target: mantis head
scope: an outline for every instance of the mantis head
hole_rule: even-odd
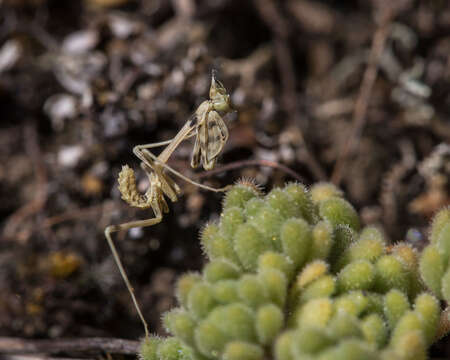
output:
[[[214,109],[220,113],[227,113],[233,110],[231,106],[231,100],[225,88],[220,81],[216,80],[214,73],[212,76],[210,91],[210,98],[213,103]]]

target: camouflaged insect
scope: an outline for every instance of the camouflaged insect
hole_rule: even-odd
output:
[[[165,170],[194,185],[204,189],[217,192],[226,190],[228,187],[220,189],[210,187],[193,181],[167,165],[167,161],[181,142],[191,137],[196,136],[191,164],[195,169],[201,162],[206,171],[214,168],[216,161],[228,138],[228,130],[221,116],[231,111],[230,97],[221,83],[215,79],[213,73],[210,90],[210,99],[201,103],[199,107],[173,139],[161,142],[135,146],[133,152],[141,161],[141,167],[148,177],[149,187],[143,195],[137,189],[134,170],[127,165],[123,166],[118,179],[119,184],[118,188],[123,199],[131,206],[143,209],[153,208],[154,217],[147,219],[133,221],[117,225],[110,225],[105,230],[105,235],[117,265],[129,291],[138,314],[144,326],[147,338],[149,334],[148,327],[140,308],[131,285],[111,237],[111,233],[132,228],[152,226],[162,221],[163,213],[170,211],[165,196],[173,202],[177,201],[181,189]],[[147,149],[166,146],[157,157]]]

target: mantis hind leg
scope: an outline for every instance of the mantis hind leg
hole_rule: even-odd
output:
[[[220,188],[214,188],[194,181],[183,175],[179,172],[168,165],[159,161],[159,160],[155,155],[150,152],[146,150],[142,150],[142,154],[147,157],[147,156],[156,164],[166,169],[172,173],[172,174],[193,185],[204,189],[207,190],[215,192],[223,192],[229,189],[230,185]]]
[[[174,175],[193,185],[210,191],[217,192],[223,192],[229,189],[230,185],[222,188],[216,188],[210,187],[206,185],[201,184],[190,179],[185,176],[165,163],[159,161],[158,157],[146,149],[148,149],[167,145],[172,143],[173,139],[172,139],[161,142],[153,143],[141,145],[138,145],[133,148],[133,153],[149,168],[155,170],[154,165],[155,163],[171,172]],[[196,132],[192,132],[183,139],[187,139],[196,135]],[[176,198],[175,194],[169,194],[167,196]],[[173,184],[167,184],[170,185],[176,185],[175,189],[179,189],[177,185],[173,182]],[[172,189],[170,187],[169,192],[170,193]],[[214,167],[214,164],[211,165]]]
[[[172,143],[174,139],[173,138],[165,141],[146,144],[138,145],[134,146],[133,151],[133,152],[140,160],[145,162],[148,167],[152,168],[152,164],[148,163],[142,154],[144,149],[147,149],[159,147],[166,146]],[[188,139],[197,134],[194,133],[190,133],[183,139]]]
[[[134,221],[117,225],[111,225],[107,227],[104,232],[115,261],[121,275],[126,285],[131,297],[136,310],[140,319],[143,324],[146,338],[148,338],[149,334],[148,325],[144,317],[138,302],[135,296],[133,288],[129,280],[111,236],[111,233],[136,227],[142,227],[151,226],[159,223],[162,219],[161,211],[158,209],[154,209],[155,213],[155,217],[150,219]]]
[[[160,142],[151,143],[139,145],[137,145],[133,148],[135,149],[146,149],[159,147],[168,145],[174,140],[173,138],[168,140]],[[184,139],[188,139],[196,135],[195,133],[191,133],[184,138]]]

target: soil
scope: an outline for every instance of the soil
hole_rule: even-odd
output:
[[[391,243],[405,239],[419,249],[426,245],[429,220],[437,210],[450,203],[450,57],[450,5],[448,1],[325,0],[251,1],[220,0],[210,1],[176,0],[168,1],[108,0],[0,0],[0,206],[0,336],[31,338],[89,337],[100,336],[139,339],[143,330],[103,235],[105,226],[154,216],[152,212],[131,209],[120,198],[116,178],[124,163],[137,170],[140,163],[131,150],[135,145],[171,139],[208,94],[212,68],[229,91],[236,112],[225,116],[230,136],[214,172],[190,169],[191,139],[182,143],[168,163],[189,177],[219,188],[244,177],[251,177],[267,189],[299,178],[306,184],[331,180],[341,187],[360,213],[364,224],[382,224]],[[198,232],[206,222],[217,218],[222,196],[201,190],[180,180],[183,194],[157,226],[113,235],[125,266],[153,333],[165,334],[160,322],[161,314],[176,304],[173,294],[173,284],[181,272],[199,270],[204,260],[198,239]],[[432,347],[431,358],[450,358],[450,343],[447,337]],[[147,180],[140,171],[136,184],[145,192]]]

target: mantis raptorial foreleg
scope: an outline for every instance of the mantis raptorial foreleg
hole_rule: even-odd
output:
[[[161,162],[159,158],[146,149],[154,148],[160,146],[166,145],[171,143],[174,139],[163,142],[155,143],[140,145],[138,145],[133,148],[133,153],[144,163],[150,168],[154,169],[155,165],[162,167],[166,169],[176,176],[189,183],[193,185],[210,191],[217,192],[222,192],[227,190],[230,187],[228,186],[220,188],[214,188],[194,181],[185,176],[165,163]],[[185,138],[181,139],[180,144],[183,139],[184,140],[196,135],[195,133],[189,133]]]
[[[156,165],[158,165],[166,169],[176,176],[189,183],[200,188],[211,191],[216,192],[223,192],[229,189],[230,186],[226,186],[221,188],[214,188],[197,182],[190,179],[168,165],[159,161],[158,157],[157,157],[149,151],[145,149],[136,149],[138,147],[136,146],[133,151],[135,151],[136,156],[147,165],[149,158]]]

